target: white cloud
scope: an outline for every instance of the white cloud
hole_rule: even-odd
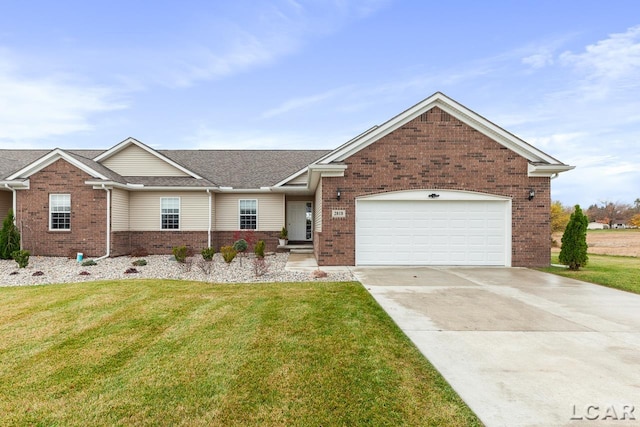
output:
[[[120,101],[116,101],[113,91],[108,88],[76,83],[71,76],[50,76],[35,78],[28,78],[18,75],[18,65],[7,59],[6,51],[4,51],[0,73],[0,146],[15,148],[16,144],[93,129],[91,117],[98,113],[126,108],[126,104]]]
[[[338,88],[321,93],[303,97],[294,98],[287,100],[278,106],[268,110],[262,114],[262,118],[270,118],[287,113],[291,111],[305,108],[322,102],[323,101],[333,98],[344,92],[345,88]]]
[[[529,56],[522,59],[522,63],[530,66],[534,69],[539,69],[554,63],[553,56],[552,52],[540,52],[542,53],[537,53]]]

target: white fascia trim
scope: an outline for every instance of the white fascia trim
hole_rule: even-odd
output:
[[[74,166],[92,176],[104,180],[108,180],[108,178],[94,170],[59,148],[58,147],[44,156],[28,165],[22,169],[9,176],[7,180],[11,180],[19,178],[26,178],[50,165],[59,159],[63,159]]]
[[[27,178],[27,180],[21,181],[10,181],[6,180],[4,181],[0,181],[0,186],[11,189],[29,189],[30,187],[30,182]]]
[[[313,164],[308,166],[309,173],[307,179],[307,189],[315,192],[319,182],[322,177],[344,177],[344,172],[347,168],[347,165],[341,164]]]
[[[571,170],[576,167],[562,164],[558,165],[537,165],[529,163],[528,166],[528,177],[551,177],[560,173],[565,172]]]
[[[542,161],[554,164],[562,164],[558,160],[535,148],[519,138],[503,129],[481,116],[458,103],[440,92],[438,92],[379,126],[367,131],[360,136],[348,142],[317,161],[316,163],[325,164],[335,161],[341,161],[368,146],[424,113],[437,106],[451,115],[506,147],[521,155],[530,161]]]
[[[110,181],[85,181],[85,184],[93,186],[94,189],[102,189],[103,184],[109,188],[116,188],[131,191],[202,191],[206,192],[208,190],[213,192],[219,189],[216,187],[189,187],[167,186],[146,186],[142,184],[132,184],[128,183],[126,184]]]
[[[202,177],[198,175],[165,156],[148,146],[133,138],[129,137],[120,143],[96,157],[92,160],[100,162],[116,154],[130,145],[135,145],[165,162],[196,179],[202,179]]]

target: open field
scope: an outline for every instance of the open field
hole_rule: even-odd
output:
[[[616,229],[612,230],[588,230],[587,234],[588,254],[594,254],[611,255],[640,257],[640,229]],[[562,233],[554,233],[553,239],[557,241],[559,246],[562,237]],[[553,252],[558,252],[560,248],[554,248]]]
[[[0,425],[304,425],[480,425],[478,419],[358,282],[344,282],[219,285],[197,282],[158,280],[128,280],[41,286],[0,288]]]

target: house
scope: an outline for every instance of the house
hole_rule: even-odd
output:
[[[550,263],[550,179],[572,168],[539,150],[439,92],[380,125],[374,127],[333,150],[156,150],[131,137],[106,150],[0,150],[0,216],[13,209],[25,248],[37,255],[68,256],[82,251],[86,256],[119,256],[140,247],[157,254],[170,253],[173,246],[185,244],[195,249],[232,243],[236,230],[254,230],[256,237],[266,241],[268,250],[275,250],[280,229],[286,225],[291,241],[312,243],[319,265],[463,265],[542,266]]]
[[[598,222],[590,222],[589,224],[588,222],[587,229],[590,230],[598,230],[609,229],[609,225]]]

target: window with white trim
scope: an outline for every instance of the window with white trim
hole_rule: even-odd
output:
[[[70,194],[49,194],[49,217],[50,219],[49,230],[70,230],[70,223],[71,209]]]
[[[180,227],[180,197],[160,197],[161,213],[161,229],[166,230],[178,230]]]
[[[239,202],[239,222],[241,230],[248,229],[257,229],[257,200],[253,199],[240,199]]]

